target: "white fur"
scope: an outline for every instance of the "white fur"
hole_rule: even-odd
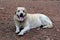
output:
[[[38,13],[36,14],[31,14],[27,13],[26,18],[24,25],[24,29],[22,29],[20,33],[17,35],[24,35],[22,34],[26,33],[26,31],[30,30],[30,29],[38,27],[42,25],[46,25],[42,28],[52,28],[53,27],[53,23],[52,22],[49,18],[49,17],[46,16],[46,15]],[[16,21],[16,16],[14,16],[14,19],[16,27],[16,33],[20,32],[19,31],[19,25],[20,23]],[[25,9],[24,10],[26,9],[23,7],[20,8],[18,7],[19,10],[23,9],[21,10]]]

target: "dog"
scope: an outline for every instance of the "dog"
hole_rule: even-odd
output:
[[[18,33],[18,35],[23,35],[29,30],[33,28],[38,28],[36,27],[45,28],[52,28],[53,27],[53,23],[49,17],[43,14],[39,13],[32,14],[28,13],[27,12],[26,8],[24,7],[17,7],[16,10],[14,17],[14,20],[16,28],[16,33]],[[22,29],[22,30],[21,31],[21,29]]]

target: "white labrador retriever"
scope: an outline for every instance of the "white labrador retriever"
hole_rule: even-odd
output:
[[[27,13],[27,10],[24,7],[17,7],[15,15],[14,15],[14,22],[15,22],[15,26],[16,26],[16,33],[18,33],[18,35],[22,35],[27,32],[26,31],[30,30],[30,29],[32,29],[32,28],[36,28],[36,27],[42,27],[42,28],[52,28],[53,27],[53,24],[49,17],[47,17],[46,15],[43,14],[37,13],[36,14],[29,14],[29,13]],[[22,28],[23,28],[23,29]],[[22,30],[21,30],[22,29]]]

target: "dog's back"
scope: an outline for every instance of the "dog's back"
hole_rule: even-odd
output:
[[[53,27],[53,24],[49,17],[45,16],[47,15],[41,14],[27,14],[27,19],[31,25],[35,26],[45,25],[49,25],[46,27],[51,28]],[[33,24],[34,24],[35,25],[33,25]]]

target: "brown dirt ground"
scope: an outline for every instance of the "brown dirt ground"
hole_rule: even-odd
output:
[[[60,0],[0,0],[0,40],[60,40]],[[29,13],[33,13],[42,12],[51,18],[54,22],[54,28],[50,29],[39,29],[38,31],[38,28],[34,29],[33,29],[28,32],[23,36],[18,36],[15,32],[15,27],[13,21],[13,16],[15,12],[16,7],[18,7],[19,6],[23,6],[27,8],[25,9],[27,9]]]

